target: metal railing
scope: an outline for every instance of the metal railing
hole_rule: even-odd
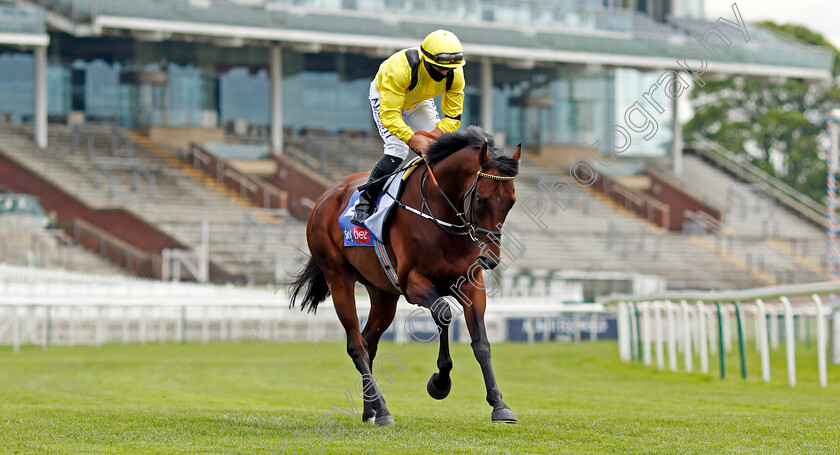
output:
[[[0,345],[11,345],[16,353],[22,345],[40,345],[45,349],[51,345],[100,345],[106,343],[190,342],[257,340],[270,341],[339,341],[345,338],[345,332],[331,308],[333,301],[329,298],[320,306],[323,310],[314,315],[288,308],[288,295],[271,288],[247,288],[149,280],[118,276],[105,276],[0,264]],[[616,319],[598,304],[561,304],[544,299],[494,298],[486,315],[487,336],[493,341],[519,341],[523,342],[558,341],[577,342],[616,338]],[[397,310],[394,323],[384,334],[385,338],[404,343],[419,339],[433,341],[436,328],[430,316],[417,314],[411,307]],[[469,343],[470,337],[462,318],[458,318],[451,332],[454,341]],[[368,296],[360,294],[356,297],[359,316],[363,321],[370,307]]]
[[[683,216],[689,223],[683,225],[683,233],[690,235],[706,233],[718,236],[720,235],[723,229],[721,222],[709,214],[701,210],[694,211],[690,210],[683,210]]]
[[[779,201],[820,226],[826,227],[826,218],[825,209],[823,205],[811,199],[795,189],[775,178],[748,162],[743,158],[725,149],[715,142],[697,133],[694,138],[695,152],[709,159],[740,178],[755,185]]]
[[[71,259],[70,248],[75,244],[74,239],[61,229],[47,229],[42,232],[32,233],[32,252],[34,256],[35,266],[45,267],[49,266],[48,256],[50,247],[56,246],[56,264],[66,268],[71,265]]]
[[[688,373],[694,370],[694,345],[699,356],[701,373],[709,373],[709,352],[718,354],[721,379],[726,376],[725,353],[731,346],[731,320],[736,322],[741,377],[747,379],[745,351],[749,332],[747,328],[748,316],[752,316],[755,341],[761,360],[762,380],[770,382],[770,348],[778,348],[778,315],[784,315],[784,336],[786,347],[788,385],[796,385],[795,347],[798,336],[810,343],[810,320],[814,321],[816,334],[819,382],[822,387],[827,386],[827,371],[828,317],[833,315],[835,322],[832,335],[835,355],[834,362],[840,364],[840,312],[827,307],[824,301],[826,296],[840,292],[840,282],[820,282],[718,292],[685,291],[660,293],[646,296],[612,296],[601,301],[606,305],[614,306],[618,314],[619,326],[619,354],[623,361],[638,361],[650,366],[653,362],[652,345],[657,368],[665,369],[664,339],[667,334],[669,367],[671,371],[678,371],[677,349],[683,350],[683,366]],[[801,328],[797,332],[794,328],[795,317],[799,318]]]
[[[136,158],[110,157],[96,157],[93,162],[94,176],[94,188],[99,189],[99,175],[101,174],[107,177],[108,181],[108,190],[109,198],[113,198],[115,194],[115,175],[112,169],[129,168],[132,172],[132,192],[137,192],[139,188],[139,181],[141,177],[145,178],[147,182],[149,200],[155,200],[156,176],[152,171],[142,166]]]
[[[263,217],[270,217],[285,218],[288,214],[288,210],[284,209],[264,209],[262,210],[254,210],[245,212],[244,219],[244,225],[243,240],[247,242],[251,241],[251,226],[255,227],[259,235],[259,249],[264,250],[267,241],[266,226]],[[283,229],[283,237],[286,237],[286,229]],[[284,241],[287,239],[283,238],[280,240]]]
[[[618,246],[621,250],[621,258],[626,260],[629,256],[631,247],[635,239],[631,238],[631,234],[614,222],[609,222],[606,236],[606,250],[611,251]],[[661,259],[661,235],[648,232],[645,226],[639,226],[639,230],[638,239],[635,243],[636,251],[646,251],[649,237],[653,243],[651,247],[652,249],[652,258],[656,260]]]
[[[210,231],[210,223],[204,220],[201,224],[201,242],[197,251],[166,248],[161,251],[161,280],[181,281],[182,270],[186,270],[198,283],[207,283],[209,279],[210,262],[209,257]]]
[[[192,144],[188,149],[183,151],[181,157],[195,168],[202,171],[215,179],[218,183],[223,184],[239,192],[240,196],[253,202],[266,209],[288,210],[288,194],[256,176],[251,176],[241,172],[228,164],[222,159],[215,156],[196,144]]]
[[[136,275],[147,277],[157,277],[159,268],[159,257],[151,255],[119,239],[107,232],[77,217],[72,224],[74,244],[81,245]]]
[[[619,183],[614,181],[602,173],[595,172],[584,166],[580,166],[576,170],[582,174],[582,180],[586,182],[591,182],[592,187],[598,189],[608,197],[625,206],[625,208],[633,212],[652,223],[661,227],[666,230],[670,230],[670,207],[652,197],[645,194],[639,194]]]

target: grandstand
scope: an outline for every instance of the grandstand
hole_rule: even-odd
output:
[[[571,186],[570,164],[586,155],[584,148],[625,118],[625,110],[656,82],[662,70],[686,70],[678,63],[710,27],[716,27],[733,44],[717,43],[704,77],[730,77],[735,74],[825,81],[830,75],[832,55],[748,24],[749,40],[737,29],[703,17],[698,1],[634,2],[627,8],[600,1],[515,1],[437,2],[370,0],[343,2],[319,0],[286,1],[24,0],[0,4],[0,184],[37,195],[70,237],[134,274],[225,282],[275,283],[296,266],[306,250],[303,229],[306,216],[327,183],[350,172],[367,171],[382,149],[371,120],[366,88],[380,61],[396,49],[414,45],[433,28],[448,27],[460,36],[468,56],[464,124],[480,124],[507,147],[523,141],[526,150],[516,188],[521,202],[559,180]],[[538,227],[526,202],[519,203],[508,217],[527,247],[502,275],[503,296],[552,295],[569,300],[588,300],[610,291],[637,292],[641,287],[717,289],[821,280],[824,275],[821,228],[813,213],[772,190],[778,185],[752,179],[698,149],[683,156],[678,99],[664,107],[660,135],[625,152],[613,165],[598,167],[599,183],[559,197],[566,209],[550,201]],[[664,186],[679,198],[666,200],[658,192]],[[665,14],[652,4],[666,3]]]
[[[296,257],[303,244],[301,222],[285,217],[279,219],[261,214],[261,209],[223,187],[213,185],[198,172],[188,172],[171,164],[167,156],[156,154],[123,135],[119,136],[120,146],[113,156],[111,150],[113,131],[108,127],[87,126],[76,131],[56,125],[50,131],[51,147],[42,151],[35,146],[26,127],[6,125],[0,128],[1,150],[8,157],[29,168],[41,171],[43,177],[93,210],[123,209],[133,212],[191,250],[198,250],[201,245],[201,223],[209,222],[211,261],[236,280],[251,282],[276,281],[275,273],[281,275],[298,264],[289,258]],[[135,165],[141,169],[144,178],[138,178]],[[81,144],[94,144],[90,149],[83,150]],[[114,235],[121,237],[125,234],[117,231]]]
[[[102,257],[78,245],[65,232],[50,225],[50,220],[41,207],[37,200],[28,195],[9,193],[0,193],[0,261],[6,264],[23,265],[47,268],[60,268],[73,271],[84,271],[88,273],[114,275],[124,274],[121,270]]]

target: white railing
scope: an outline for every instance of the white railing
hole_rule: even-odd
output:
[[[732,320],[736,325],[741,377],[747,377],[745,354],[748,338],[752,335],[759,353],[763,381],[770,382],[770,350],[778,349],[780,336],[780,322],[783,322],[783,334],[786,347],[787,379],[790,386],[796,386],[796,362],[795,347],[797,340],[811,342],[811,329],[815,331],[820,386],[827,387],[827,354],[829,318],[834,318],[832,337],[836,363],[836,354],[840,353],[840,324],[837,324],[838,312],[827,305],[827,296],[840,292],[840,282],[822,282],[807,284],[776,286],[736,291],[712,292],[695,292],[691,291],[656,294],[642,297],[624,296],[612,297],[602,302],[614,308],[618,315],[619,354],[623,361],[638,361],[651,366],[655,354],[656,367],[664,370],[665,362],[664,344],[668,346],[668,364],[671,371],[678,371],[677,350],[683,354],[683,366],[688,373],[694,369],[695,350],[699,357],[701,373],[709,373],[709,354],[718,354],[721,379],[726,375],[725,353],[733,348]]]
[[[11,345],[16,353],[24,345],[62,345],[119,343],[233,341],[252,340],[277,341],[340,341],[345,339],[344,331],[336,316],[330,299],[322,303],[315,315],[288,308],[288,294],[271,288],[243,288],[150,280],[117,276],[103,276],[0,264],[0,344]],[[615,337],[615,319],[598,304],[561,304],[550,298],[490,298],[485,316],[488,336],[494,342],[513,340],[532,342],[596,340]],[[437,334],[428,312],[403,301],[399,304],[395,320],[386,335],[398,343],[433,339]],[[469,342],[469,335],[462,318],[458,318],[457,327],[451,331],[454,341]],[[364,321],[371,305],[365,293],[356,296],[359,317]]]

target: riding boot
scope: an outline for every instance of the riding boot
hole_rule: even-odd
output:
[[[387,179],[383,178],[375,183],[374,181],[394,171],[401,163],[401,159],[388,155],[384,155],[375,165],[372,170],[368,181],[361,190],[358,202],[355,208],[355,212],[351,221],[353,225],[364,226],[364,221],[371,215],[373,208],[373,202],[383,189]]]

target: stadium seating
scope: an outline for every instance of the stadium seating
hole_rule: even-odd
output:
[[[7,264],[35,266],[51,269],[55,268],[107,275],[121,275],[126,273],[95,253],[74,244],[72,239],[63,231],[49,227],[44,224],[44,216],[22,211],[3,210],[0,214],[0,262]],[[1,194],[4,198],[9,195]]]
[[[553,279],[535,276],[532,270],[545,271],[549,275],[561,271],[640,273],[665,277],[669,288],[717,289],[722,287],[739,288],[779,283],[818,281],[822,279],[819,230],[753,191],[750,186],[691,156],[686,157],[686,174],[680,182],[692,182],[684,186],[696,196],[731,212],[738,209],[736,202],[726,203],[727,197],[733,201],[742,199],[749,209],[746,220],[727,212],[724,218],[724,230],[720,233],[694,233],[668,232],[643,220],[594,189],[582,189],[576,198],[572,192],[547,195],[538,185],[543,181],[543,189],[558,179],[569,181],[567,170],[546,164],[525,154],[516,184],[518,203],[508,217],[508,226],[514,229],[527,249],[513,261],[507,258],[510,270],[502,274],[502,294],[519,296],[527,287],[533,295],[543,293],[552,288]],[[332,179],[356,170],[365,170],[379,156],[381,144],[376,138],[361,138],[321,133],[301,136],[291,144],[289,156]],[[548,227],[544,231],[533,218],[540,198],[547,200],[546,211],[538,217]],[[787,233],[785,237],[773,236],[779,231]],[[553,197],[567,208],[553,204]]]
[[[147,180],[141,179],[134,191],[134,173],[129,169],[114,168],[107,171],[113,176],[113,192],[104,172],[96,170],[94,164],[101,158],[116,158],[110,155],[111,131],[108,127],[85,126],[77,144],[77,151],[73,153],[73,133],[69,128],[56,125],[50,127],[50,147],[44,151],[39,151],[31,140],[31,126],[5,125],[0,130],[4,151],[93,208],[126,208],[192,249],[197,250],[201,243],[201,222],[210,222],[210,261],[243,280],[250,282],[273,282],[287,270],[297,266],[298,251],[303,246],[302,225],[292,219],[272,219],[262,216],[235,195],[206,185],[198,173],[192,175],[171,165],[162,157],[136,144],[126,148],[124,137],[115,157],[126,157],[126,153],[155,177],[154,198],[150,199]],[[93,140],[92,154],[89,158],[86,150],[87,136]]]
[[[722,232],[668,232],[640,218],[594,189],[548,195],[544,188],[559,179],[569,182],[566,170],[524,154],[517,184],[518,203],[510,213],[507,224],[526,249],[515,257],[502,257],[507,270],[501,273],[502,295],[552,295],[575,300],[583,294],[590,298],[595,277],[585,282],[585,291],[568,285],[567,277],[559,277],[560,272],[643,274],[664,277],[669,288],[741,288],[767,284],[823,280],[820,230],[760,194],[750,184],[744,183],[697,157],[687,154],[681,185],[700,199],[726,210]],[[202,220],[211,222],[211,261],[251,282],[273,281],[297,267],[306,250],[302,223],[291,219],[269,220],[230,194],[222,193],[202,182],[203,177],[173,166],[161,154],[122,139],[116,155],[129,155],[156,177],[153,201],[142,178],[134,191],[133,171],[113,168],[114,191],[110,193],[105,175],[92,166],[98,157],[110,157],[111,131],[105,127],[85,127],[73,147],[73,132],[66,127],[52,126],[49,151],[38,151],[32,143],[28,127],[8,125],[0,128],[8,152],[96,208],[122,207],[133,211],[194,250],[200,246]],[[368,134],[330,134],[312,131],[286,137],[286,155],[331,180],[355,171],[366,171],[381,153],[381,140]],[[545,212],[538,217],[547,228],[541,229],[533,216],[539,200],[546,200]],[[93,138],[92,157],[87,157],[87,137]],[[607,286],[613,288],[623,280],[614,278]],[[510,235],[505,237],[505,247],[512,248]],[[660,162],[659,170],[668,172]]]

